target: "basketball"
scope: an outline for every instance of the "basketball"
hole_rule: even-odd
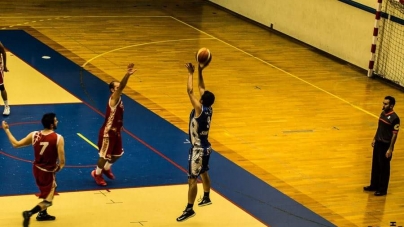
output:
[[[198,62],[199,63],[203,65],[207,63],[210,60],[211,56],[210,50],[204,47],[199,49],[196,55],[196,59]]]

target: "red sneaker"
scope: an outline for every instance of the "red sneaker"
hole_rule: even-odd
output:
[[[111,170],[112,169],[107,170],[103,169],[102,172],[102,173],[110,179],[113,179],[111,180],[115,179],[115,177]]]
[[[106,186],[107,184],[103,178],[102,175],[103,174],[97,175],[95,170],[94,169],[91,173],[91,175],[94,179],[97,184],[101,186]]]

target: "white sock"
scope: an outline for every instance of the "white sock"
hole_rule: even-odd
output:
[[[5,107],[8,107],[8,100],[4,100]]]
[[[112,167],[110,166],[113,164],[107,161],[104,166],[105,171],[106,170],[108,170]]]
[[[97,165],[96,171],[96,175],[100,175],[102,171],[102,169],[100,169]]]

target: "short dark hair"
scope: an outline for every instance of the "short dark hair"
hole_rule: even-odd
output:
[[[385,100],[389,100],[389,105],[393,105],[394,106],[396,102],[394,97],[390,96],[387,96],[386,95]]]
[[[209,107],[213,104],[215,100],[215,96],[212,92],[205,90],[206,91],[202,94],[201,98],[203,106]]]
[[[113,89],[114,87],[114,83],[118,82],[119,83],[118,81],[113,81],[109,83],[109,90]]]
[[[56,115],[55,113],[47,113],[45,114],[44,114],[41,121],[44,128],[49,129],[51,129],[51,125],[55,123],[54,122]]]

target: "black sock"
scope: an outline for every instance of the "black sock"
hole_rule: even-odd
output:
[[[40,211],[41,211],[41,207],[39,205],[35,206],[32,210],[29,211],[30,215],[37,213]]]
[[[204,192],[204,197],[208,197],[209,199],[209,193],[211,192]]]
[[[187,204],[186,210],[192,210],[193,208],[193,204]]]

